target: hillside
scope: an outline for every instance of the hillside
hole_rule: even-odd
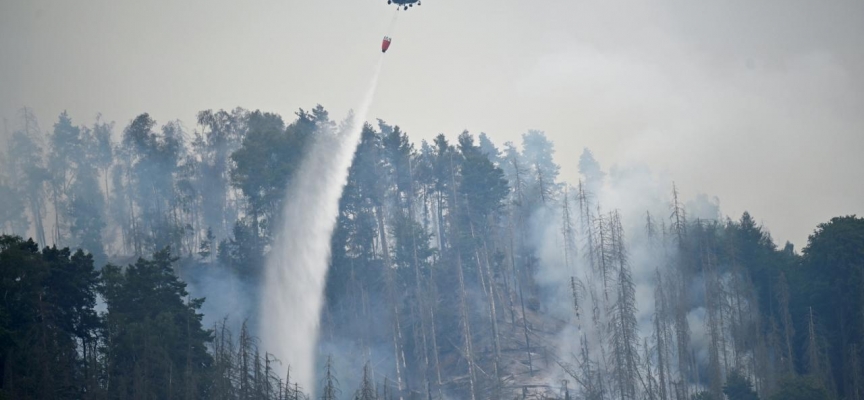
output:
[[[861,399],[864,392],[864,218],[839,216],[817,227],[805,247],[778,246],[752,215],[724,216],[707,196],[682,199],[675,184],[643,168],[603,168],[588,149],[580,150],[578,182],[563,182],[555,158],[562,156],[542,131],[528,131],[520,143],[495,144],[489,135],[468,133],[415,143],[399,127],[382,121],[365,127],[339,206],[318,345],[320,398],[485,399],[789,399],[793,394],[812,399]],[[288,360],[276,360],[255,336],[272,316],[258,312],[265,260],[279,245],[277,228],[288,185],[322,126],[338,126],[320,105],[286,123],[280,115],[241,109],[200,112],[191,132],[178,121],[159,126],[148,114],[141,114],[121,130],[104,121],[78,126],[64,112],[46,132],[25,109],[23,127],[12,134],[0,159],[0,232],[0,290],[5,294],[0,316],[0,398],[117,398],[298,399],[311,391],[292,382]]]

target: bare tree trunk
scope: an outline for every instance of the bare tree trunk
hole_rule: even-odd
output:
[[[467,293],[465,287],[464,274],[460,250],[454,246],[450,246],[455,255],[459,282],[460,290],[460,306],[461,322],[463,334],[465,358],[468,365],[469,380],[471,399],[475,400],[477,395],[476,375],[474,362],[473,337],[471,332],[470,319],[467,301]],[[458,237],[456,221],[454,221],[457,210],[458,198],[456,190],[455,172],[451,153],[450,162],[452,201],[450,208],[450,226],[454,237]]]
[[[424,378],[424,386],[429,387],[429,348],[427,336],[427,317],[425,295],[422,288],[419,261],[417,251],[417,241],[415,229],[411,228],[412,251],[413,264],[415,275],[415,285],[417,305],[419,316],[420,328],[422,343],[422,374]],[[415,223],[414,206],[414,197],[415,195],[413,183],[414,179],[411,157],[408,157],[409,177],[408,212],[408,218],[412,225]]]
[[[53,202],[55,218],[54,224],[54,228],[52,231],[53,236],[54,244],[61,247],[60,238],[61,238],[60,227],[59,221],[60,209],[58,201],[58,189],[53,187],[52,192]]]
[[[709,371],[710,375],[709,379],[711,392],[717,398],[723,397],[722,388],[723,381],[720,363],[720,344],[722,333],[718,313],[722,313],[720,294],[718,289],[719,283],[715,270],[715,264],[713,255],[706,244],[700,243],[702,258],[702,268],[704,283],[704,291],[707,314],[707,321],[709,337]]]
[[[510,269],[511,276],[513,280],[513,287],[512,291],[515,291],[518,278],[515,257],[515,249],[513,237],[513,227],[512,222],[508,224],[509,251]],[[505,278],[505,289],[507,292],[508,303],[511,319],[511,324],[516,328],[515,308],[514,299],[516,294],[512,292],[507,279]]]
[[[673,230],[677,237],[679,246],[683,245],[685,234],[686,236],[686,214],[683,205],[679,201],[677,187],[673,181],[673,211],[672,216],[674,220]]]
[[[251,398],[250,394],[249,371],[250,366],[249,363],[249,347],[251,343],[245,321],[241,328],[239,343],[240,379],[240,400],[247,400]]]
[[[659,271],[657,271],[657,277],[655,289],[655,301],[654,332],[657,349],[659,382],[658,389],[659,400],[668,400],[667,389],[667,348],[668,342],[666,341],[667,335],[666,321],[667,309],[665,295],[663,288],[663,283]]]
[[[785,275],[785,273],[781,272],[777,284],[777,298],[781,320],[783,325],[784,351],[783,361],[782,365],[785,373],[794,373],[794,355],[793,351],[794,329],[791,316],[789,309],[790,296],[788,284]]]
[[[850,400],[861,400],[864,393],[864,388],[862,384],[861,367],[859,355],[860,350],[857,344],[852,344],[849,346],[848,359],[848,363],[845,369],[847,371],[848,381],[848,387],[847,391]]]
[[[463,330],[463,336],[465,343],[465,356],[468,367],[470,390],[472,400],[476,400],[476,379],[473,355],[473,343],[468,311],[467,298],[464,281],[464,275],[462,266],[461,257],[458,250],[454,249],[456,252],[456,260],[460,289],[460,307],[461,323]]]
[[[528,325],[527,314],[525,309],[524,296],[522,284],[520,279],[519,284],[519,294],[522,314],[523,326],[523,330],[526,346],[526,350],[528,358],[529,368],[529,375],[533,377],[533,366],[531,348]]]
[[[41,206],[39,201],[35,199],[31,199],[31,212],[33,215],[37,238],[42,246],[46,246],[48,245],[46,240],[44,228],[41,211]],[[38,198],[38,194],[33,196]]]
[[[127,167],[127,195],[129,199],[130,224],[132,232],[133,247],[134,253],[137,257],[142,255],[142,250],[140,242],[140,234],[135,215],[134,203],[133,198],[133,189],[131,188],[132,182],[130,173]]]
[[[488,257],[484,257],[485,263],[482,260],[478,249],[475,244],[474,253],[475,257],[481,284],[483,287],[489,307],[489,317],[492,328],[493,340],[493,346],[495,354],[494,363],[494,373],[497,382],[500,378],[499,374],[500,358],[500,345],[496,306],[496,302],[495,283],[488,264]],[[469,226],[472,238],[472,243],[476,243],[476,238],[472,219],[469,216]],[[481,239],[485,248],[485,238]]]
[[[486,272],[490,286],[491,297],[490,298],[490,319],[492,320],[493,340],[495,355],[495,366],[494,371],[496,380],[496,384],[500,384],[500,369],[501,351],[500,336],[497,315],[496,298],[497,300],[496,286],[487,255],[485,261]],[[485,250],[486,243],[483,238],[484,254],[488,251]]]
[[[387,238],[383,207],[379,205],[375,209],[378,225],[379,239],[381,243],[381,250],[384,261],[385,272],[389,303],[390,301],[393,320],[393,339],[397,386],[399,392],[400,400],[403,392],[402,362],[402,357],[403,351],[401,341],[402,334],[399,319],[399,312],[395,289],[395,278],[391,263],[389,246],[387,242]]]
[[[597,207],[597,216],[594,222],[596,224],[595,231],[597,238],[595,242],[597,246],[594,253],[597,258],[597,264],[602,281],[604,305],[607,305],[607,309],[610,301],[609,296],[609,288],[612,277],[609,272],[612,263],[610,259],[610,253],[609,251],[610,243],[608,222],[602,214],[599,205]]]
[[[437,384],[440,390],[442,384],[443,384],[440,365],[441,365],[439,357],[439,347],[437,341],[437,331],[435,323],[435,312],[436,306],[434,301],[430,301],[429,311],[431,327],[431,332],[433,351],[433,355],[434,355]],[[434,290],[434,274],[430,280],[430,285],[432,289],[430,294],[433,300],[437,298],[437,291]]]
[[[565,188],[562,205],[562,226],[561,230],[564,243],[563,247],[565,266],[568,272],[571,272],[571,260],[576,258],[577,254],[575,243],[575,230],[572,223],[572,218],[569,203],[570,202],[567,189]]]
[[[654,370],[652,369],[651,354],[650,348],[648,344],[648,338],[646,337],[643,341],[643,348],[644,354],[645,366],[647,373],[647,382],[644,383],[648,385],[647,386],[645,395],[648,400],[657,400],[657,395],[655,386],[656,382],[654,375]]]
[[[597,267],[594,239],[593,225],[589,198],[589,194],[585,192],[581,181],[580,179],[578,186],[577,199],[580,210],[580,223],[583,237],[585,238],[586,242],[587,251],[585,255],[593,272]]]
[[[611,308],[612,315],[611,338],[615,360],[614,367],[621,399],[636,399],[636,383],[638,379],[638,347],[635,293],[635,285],[631,278],[623,236],[623,230],[618,213],[614,212],[610,216],[609,224],[610,228],[611,254],[618,267],[617,291],[616,302]]]
[[[690,331],[689,324],[687,320],[687,314],[689,306],[687,294],[687,288],[685,283],[683,277],[678,276],[674,285],[674,289],[676,297],[675,306],[675,319],[674,323],[677,346],[679,377],[681,398],[686,399],[690,399],[689,381],[691,377],[689,350],[690,346]]]

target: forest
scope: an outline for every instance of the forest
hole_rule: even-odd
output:
[[[726,216],[708,196],[684,199],[675,183],[640,168],[603,168],[589,150],[557,149],[542,131],[527,131],[518,143],[495,144],[489,135],[468,133],[415,143],[398,127],[381,120],[365,126],[339,206],[321,324],[318,388],[302,388],[291,378],[291,360],[278,360],[257,338],[258,327],[269,322],[257,309],[266,256],[278,245],[276,229],[289,184],[321,126],[338,124],[321,105],[297,112],[287,121],[279,114],[241,109],[200,111],[192,128],[176,120],[161,125],[145,112],[121,127],[100,117],[82,124],[63,112],[45,128],[28,107],[5,126],[0,165],[0,399],[228,399],[251,400],[347,399],[788,400],[864,400],[864,217],[838,216],[817,226],[799,251],[790,242],[779,246],[754,215]],[[577,182],[562,181],[555,153],[580,158]]]

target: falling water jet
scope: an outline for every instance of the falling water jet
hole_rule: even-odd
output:
[[[358,145],[369,108],[372,102],[383,62],[383,55],[377,63],[368,89],[358,109],[349,117],[347,126],[340,127],[340,132],[335,135],[324,132],[318,135],[288,188],[280,228],[266,263],[264,289],[260,308],[262,320],[260,329],[264,348],[280,359],[285,367],[289,366],[298,383],[310,393],[315,389],[315,356],[318,340],[320,315],[323,304],[324,289],[331,250],[331,237],[337,220],[339,202]]]

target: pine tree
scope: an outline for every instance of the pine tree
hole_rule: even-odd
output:
[[[213,249],[215,245],[215,237],[213,233],[212,228],[208,227],[206,233],[205,239],[200,243],[198,254],[203,260],[212,261]]]
[[[656,274],[654,298],[655,296],[655,313],[653,319],[654,330],[653,334],[656,345],[658,378],[658,398],[661,400],[668,400],[669,396],[668,391],[668,384],[670,380],[669,357],[671,344],[672,346],[671,333],[668,323],[669,312],[667,300],[664,288],[664,283],[659,271]]]
[[[584,256],[592,270],[596,269],[598,264],[596,250],[594,242],[595,237],[593,220],[595,219],[591,213],[590,193],[586,192],[580,179],[577,188],[577,194],[576,198],[578,203],[581,234],[585,241],[584,245],[587,250]]]
[[[356,392],[354,396],[354,400],[377,400],[378,398],[375,392],[374,378],[371,374],[371,369],[368,361],[363,368],[363,376],[361,381],[361,385]]]
[[[545,204],[556,199],[561,188],[560,185],[556,180],[558,176],[560,168],[553,162],[554,148],[553,143],[549,141],[544,132],[535,130],[532,130],[522,135],[523,151],[523,155],[528,164],[531,171],[530,175],[533,179],[532,186],[532,191],[541,204]]]
[[[185,387],[185,379],[194,379],[194,398],[205,397],[209,386],[206,375],[213,362],[213,357],[205,350],[212,339],[211,332],[203,329],[201,325],[202,315],[198,313],[204,299],[187,299],[186,284],[175,277],[172,265],[177,260],[167,249],[155,253],[151,260],[139,259],[136,263],[125,268],[109,265],[102,270],[103,285],[99,288],[109,310],[105,316],[106,346],[103,350],[108,364],[107,374],[109,395],[113,397],[133,397],[138,396],[166,398],[179,396]]]
[[[321,400],[338,400],[341,393],[334,369],[333,364],[332,356],[328,356],[325,366],[324,376],[322,382]]]
[[[0,289],[5,295],[0,321],[0,395],[13,398],[54,399],[79,398],[85,393],[99,393],[97,370],[93,364],[93,351],[98,340],[99,322],[95,310],[98,275],[93,266],[93,257],[80,251],[73,253],[67,248],[46,247],[40,252],[35,242],[10,236],[0,236]]]
[[[632,279],[628,258],[624,241],[624,234],[619,215],[617,211],[609,215],[611,254],[617,270],[616,287],[614,302],[610,309],[611,316],[609,329],[611,333],[609,340],[613,355],[613,372],[616,382],[618,396],[621,400],[636,399],[637,392],[636,387],[639,361],[638,348],[638,330],[636,316],[635,284]]]
[[[687,226],[686,213],[683,206],[679,200],[679,193],[674,182],[673,183],[673,189],[672,193],[673,197],[671,218],[672,220],[672,224],[671,228],[677,238],[679,246],[684,243],[684,238],[687,233]]]
[[[737,371],[731,371],[728,376],[725,384],[723,387],[723,392],[728,400],[758,400],[759,398],[756,392],[752,389],[752,385],[749,379]]]
[[[599,164],[594,157],[592,152],[587,148],[585,148],[580,156],[579,163],[579,172],[585,178],[586,191],[594,194],[599,193],[603,186],[604,179],[606,174],[602,170]]]
[[[574,227],[570,207],[570,200],[568,195],[568,191],[565,187],[562,200],[562,218],[561,231],[564,242],[563,246],[565,267],[569,272],[571,269],[571,265],[577,256],[576,245],[576,231]]]
[[[37,120],[31,109],[25,107],[20,112],[23,121],[22,128],[13,132],[7,144],[8,164],[8,172],[10,176],[10,182],[20,190],[25,201],[30,217],[32,228],[35,232],[37,242],[43,246],[48,245],[43,218],[47,213],[45,206],[45,184],[50,180],[50,175],[44,161],[45,148]]]
[[[793,347],[793,343],[795,332],[792,319],[789,308],[790,306],[790,298],[789,287],[786,278],[785,273],[781,272],[777,280],[777,299],[783,332],[783,349],[781,361],[783,371],[788,374],[795,372],[795,363]]]

